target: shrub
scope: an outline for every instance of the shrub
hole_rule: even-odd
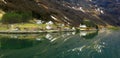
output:
[[[10,24],[17,23],[28,22],[32,17],[33,16],[29,13],[19,12],[21,13],[15,12],[9,12],[7,13],[3,16],[1,21],[3,22],[1,23]]]
[[[28,22],[31,18],[32,20],[32,13],[28,12],[24,13],[20,13],[20,14],[22,17],[22,22]]]
[[[16,13],[8,13],[4,15],[2,19],[2,23],[17,23],[21,22],[22,16]]]
[[[96,24],[93,22],[89,20],[85,20],[81,23],[84,24],[88,27],[96,27]]]

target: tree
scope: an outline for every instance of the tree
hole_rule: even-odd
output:
[[[18,13],[20,12],[9,12],[5,14],[4,15],[2,18],[1,22],[7,24],[20,23],[24,22],[28,22],[32,17],[31,13],[27,13],[26,11],[26,13],[22,12]]]
[[[96,27],[96,24],[93,22],[89,20],[84,20],[82,24],[84,24],[88,27]]]
[[[6,13],[3,17],[1,21],[2,21],[2,23],[8,24],[8,23],[12,24],[13,23],[17,23],[21,22],[22,16],[16,13]]]

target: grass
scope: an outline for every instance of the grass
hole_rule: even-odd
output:
[[[8,24],[10,25],[6,24],[0,24],[0,30],[6,30],[4,31],[14,29],[17,27],[19,27],[21,31],[24,31],[26,27],[28,31],[29,30],[32,30],[30,31],[38,29],[36,30],[40,30],[39,29],[45,30],[47,25],[45,24],[41,24],[29,23],[21,23],[17,24]],[[53,24],[54,25],[50,25],[54,28],[58,27],[57,26]],[[13,27],[10,26],[13,25]]]
[[[8,30],[8,29],[4,27],[0,27],[0,30]]]
[[[4,31],[2,30],[8,30],[8,29],[7,25],[4,25],[0,24],[0,30]]]
[[[108,28],[108,29],[113,30],[120,30],[120,27],[117,27],[111,26],[109,27]]]

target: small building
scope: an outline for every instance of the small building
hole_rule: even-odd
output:
[[[81,25],[81,23],[79,27],[82,28],[87,28],[87,26],[85,25]]]
[[[48,25],[47,24],[46,29],[50,30],[51,28],[52,30],[52,26]]]
[[[36,24],[43,24],[43,21],[39,20],[36,20]]]
[[[45,24],[50,25],[55,24],[51,21],[50,21]]]
[[[52,30],[52,25],[55,24],[51,21],[50,21],[46,23],[46,29],[50,30],[51,28]]]
[[[80,26],[80,30],[87,30],[87,26],[86,25],[82,25],[80,24],[79,28]]]

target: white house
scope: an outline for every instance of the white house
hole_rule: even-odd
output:
[[[52,29],[52,24],[55,24],[51,21],[50,21],[46,23],[47,27],[46,25],[46,29],[49,29],[47,30]]]
[[[52,25],[53,23],[54,22],[50,21],[45,24],[49,25]]]
[[[44,22],[40,20],[36,20],[37,25],[38,24],[42,24]]]
[[[81,25],[81,23],[79,27],[82,28],[87,28],[87,26],[85,25]]]
[[[47,25],[46,28],[47,29],[49,30],[53,28],[49,25]]]

